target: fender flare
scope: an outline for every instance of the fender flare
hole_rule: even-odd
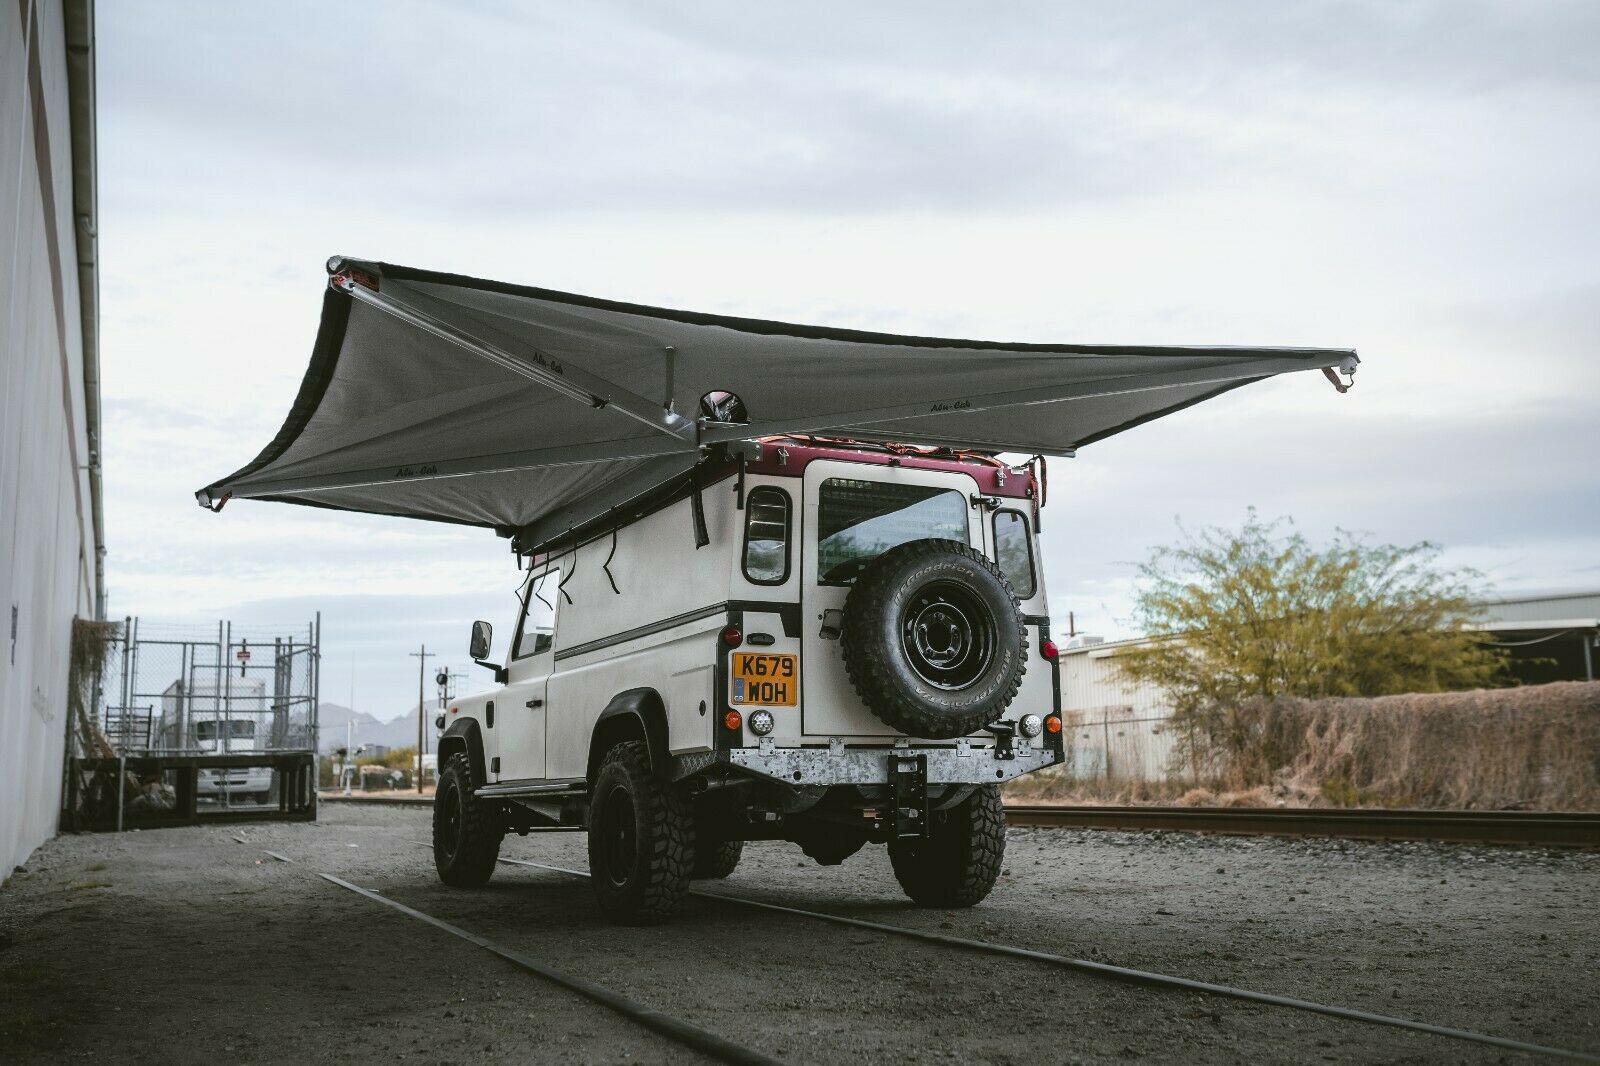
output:
[[[475,784],[480,786],[487,782],[487,776],[483,742],[480,723],[475,718],[459,718],[440,736],[438,750],[441,771],[443,762],[457,750],[465,750],[472,771]]]
[[[596,720],[591,736],[586,779],[592,783],[607,746],[600,742],[604,736],[614,730],[635,731],[642,733],[648,749],[652,773],[658,780],[667,781],[671,768],[671,759],[667,741],[668,731],[664,701],[654,688],[642,687],[624,691],[614,696]]]

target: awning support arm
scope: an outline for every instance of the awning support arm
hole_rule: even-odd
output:
[[[333,288],[494,364],[596,409],[613,409],[661,433],[682,440],[694,440],[696,430],[693,421],[605,379],[534,350],[530,356],[520,355],[470,334],[412,304],[363,284],[353,272],[336,270],[329,279]]]
[[[1218,366],[1154,374],[1124,375],[1068,384],[1057,384],[970,396],[954,397],[869,410],[836,412],[795,419],[735,425],[706,424],[702,436],[702,444],[782,434],[831,431],[844,432],[869,424],[944,414],[974,413],[999,407],[1070,401],[1170,388],[1245,380],[1322,367],[1301,357],[1251,359]],[[1339,353],[1330,357],[1330,366],[1354,365],[1353,354]]]
[[[662,437],[642,438],[517,451],[463,459],[407,464],[329,474],[249,479],[219,487],[223,493],[241,498],[258,498],[266,496],[297,496],[324,491],[371,486],[401,481],[418,481],[585,464],[616,459],[649,458],[676,453],[691,454],[698,450],[695,444]]]

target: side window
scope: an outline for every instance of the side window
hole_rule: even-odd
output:
[[[746,502],[746,520],[743,559],[743,575],[752,583],[762,585],[781,585],[787,581],[790,568],[790,499],[783,490],[773,487],[757,487],[749,493]]]
[[[1020,512],[1000,509],[993,517],[995,560],[1020,601],[1028,599],[1034,594],[1036,582],[1028,518]]]
[[[562,572],[559,567],[531,579],[513,649],[513,658],[518,659],[548,651],[553,645],[556,615],[556,603]]]

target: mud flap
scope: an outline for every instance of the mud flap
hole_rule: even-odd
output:
[[[927,783],[927,756],[923,754],[912,755],[895,752],[890,755],[888,771],[891,804],[885,826],[890,839],[926,839],[929,834],[929,809]]]

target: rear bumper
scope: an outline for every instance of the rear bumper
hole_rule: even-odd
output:
[[[737,748],[716,752],[715,762],[792,786],[821,785],[884,785],[890,781],[889,762],[892,756],[927,756],[927,784],[997,784],[1062,762],[1061,756],[1049,748],[1024,747],[1020,742],[1014,746],[1012,758],[999,758],[997,748],[954,747],[804,748]]]

